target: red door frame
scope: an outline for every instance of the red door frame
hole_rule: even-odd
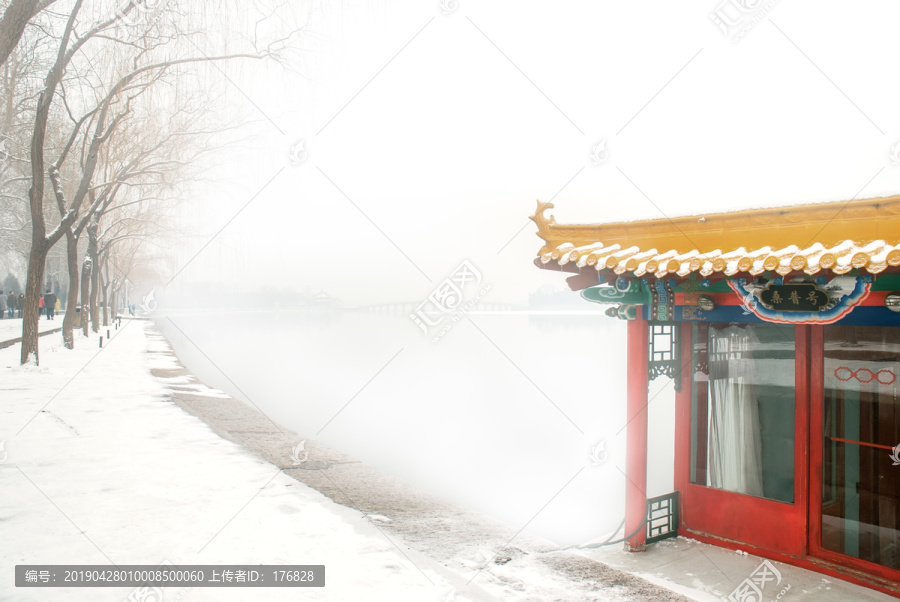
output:
[[[810,377],[811,381],[810,392],[811,403],[810,422],[810,475],[809,540],[809,555],[900,584],[900,571],[867,561],[821,548],[822,515],[821,517],[824,444],[824,326],[813,326],[811,338],[812,348]]]
[[[810,331],[808,326],[801,325],[795,326],[795,454],[794,458],[795,476],[794,502],[790,504],[747,495],[719,490],[690,482],[691,403],[693,379],[692,346],[692,322],[682,322],[682,356],[684,369],[680,375],[682,386],[676,395],[675,446],[675,488],[680,491],[681,505],[680,529],[685,533],[716,538],[795,557],[805,556],[807,552],[808,471],[809,377],[809,355]]]
[[[749,550],[758,555],[788,563],[874,589],[900,598],[900,572],[875,564],[821,549],[821,515],[815,515],[821,507],[822,486],[824,379],[824,326],[798,326],[795,331],[797,344],[797,410],[795,417],[795,513],[791,526],[768,523],[757,528],[756,518],[789,505],[735,493],[719,491],[690,482],[691,403],[693,378],[692,322],[681,322],[682,371],[675,377],[681,379],[680,391],[676,393],[674,457],[674,486],[681,494],[679,534],[731,549]],[[791,536],[787,542],[778,536],[793,528],[804,538],[800,544]],[[753,529],[743,529],[739,525],[754,525]],[[807,451],[808,457],[799,457]],[[736,529],[732,523],[740,523]]]

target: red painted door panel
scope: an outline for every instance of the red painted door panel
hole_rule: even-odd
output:
[[[690,369],[682,372],[683,385],[676,401],[676,486],[682,493],[682,528],[690,531],[795,556],[805,555],[807,542],[809,328],[805,326],[702,324],[683,324],[683,357],[692,359]]]

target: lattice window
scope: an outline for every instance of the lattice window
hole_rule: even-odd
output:
[[[678,334],[679,330],[679,323],[669,322],[671,323],[650,323],[649,334],[649,356],[648,371],[649,379],[653,380],[659,376],[666,376],[673,379],[676,391],[680,391],[681,376],[680,371],[680,342]]]
[[[670,538],[677,537],[678,533],[679,511],[679,492],[675,491],[669,494],[647,499],[647,522],[646,543],[648,544]]]

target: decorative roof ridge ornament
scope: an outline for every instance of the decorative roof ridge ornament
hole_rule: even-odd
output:
[[[767,246],[776,251],[784,250],[794,245],[798,247],[796,255],[808,250],[816,242],[829,249],[849,240],[857,247],[863,248],[877,241],[882,241],[900,255],[900,194],[886,197],[768,207],[681,216],[594,223],[558,223],[554,216],[546,214],[546,210],[554,207],[553,203],[537,201],[536,214],[530,217],[538,227],[538,236],[546,242],[539,255],[553,250],[563,243],[570,243],[577,248],[600,242],[607,246],[618,243],[624,248],[636,246],[642,249],[676,249],[680,255],[695,249],[701,254],[720,247],[723,239],[729,239],[749,249],[760,249]]]
[[[542,202],[537,199],[537,207],[534,215],[530,216],[530,219],[535,222],[538,228],[537,235],[546,242],[549,242],[549,226],[557,224],[554,216],[545,217],[544,213],[546,210],[556,208],[552,202]]]

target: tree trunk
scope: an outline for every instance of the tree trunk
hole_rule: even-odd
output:
[[[118,287],[113,286],[111,291],[110,308],[110,313],[111,319],[114,323],[117,319],[118,305]]]
[[[4,63],[15,48],[29,21],[35,14],[39,7],[39,0],[12,0],[0,20],[0,66]]]
[[[108,298],[109,280],[103,277],[102,272],[100,276],[101,280],[101,294],[102,316],[102,325],[105,327],[109,326]],[[106,258],[104,256],[104,263],[106,262]]]
[[[23,316],[23,337],[21,351],[21,363],[26,363],[33,357],[35,364],[39,363],[38,341],[38,304],[46,257],[50,249],[63,234],[62,228],[69,228],[77,215],[78,204],[73,205],[73,210],[62,219],[58,228],[47,236],[43,210],[45,169],[44,165],[44,145],[49,113],[54,95],[66,66],[71,59],[73,49],[67,54],[66,50],[78,14],[84,0],[76,0],[61,40],[59,52],[55,63],[47,75],[44,88],[39,95],[30,149],[31,181],[28,200],[31,218],[32,240],[26,287],[26,307]],[[93,170],[97,160],[89,155],[84,167]],[[76,41],[76,47],[84,44],[88,37]],[[81,189],[88,190],[89,184],[82,183]],[[92,142],[91,150],[96,154],[96,145]],[[94,174],[92,170],[88,178]]]
[[[67,349],[74,349],[74,326],[76,318],[76,314],[78,293],[78,259],[77,255],[78,239],[70,230],[66,232],[67,244],[67,267],[69,283],[67,292],[66,309],[62,329],[64,344]]]
[[[34,132],[32,136],[31,158],[32,166],[32,185],[29,191],[29,202],[32,226],[32,241],[29,259],[26,286],[26,307],[23,316],[23,331],[20,361],[24,364],[33,358],[34,364],[39,364],[38,334],[39,302],[46,260],[50,247],[46,238],[46,229],[43,217],[43,200],[44,180],[43,145],[49,106],[46,99],[47,90],[44,90],[39,100]]]
[[[80,317],[82,330],[85,337],[89,336],[88,328],[89,322],[89,304],[88,300],[90,295],[91,263],[90,256],[86,256],[82,265],[81,280],[81,300]]]
[[[98,242],[97,237],[98,229],[98,225],[96,221],[92,221],[87,227],[88,241],[86,261],[86,265],[89,265],[90,289],[89,295],[82,296],[82,304],[88,304],[92,329],[95,333],[99,332],[99,314],[97,310],[97,295],[99,287],[99,281]],[[81,277],[84,278],[84,272]]]
[[[100,322],[98,298],[98,294],[100,289],[99,282],[99,266],[95,256],[92,260],[91,280],[90,303],[90,310],[92,329],[97,334],[100,328]]]
[[[39,299],[41,295],[41,287],[47,250],[40,241],[33,240],[31,252],[29,257],[28,274],[25,289],[25,306],[23,314],[23,324],[22,341],[20,362],[24,364],[33,358],[35,365],[39,363],[38,335],[39,309]]]

